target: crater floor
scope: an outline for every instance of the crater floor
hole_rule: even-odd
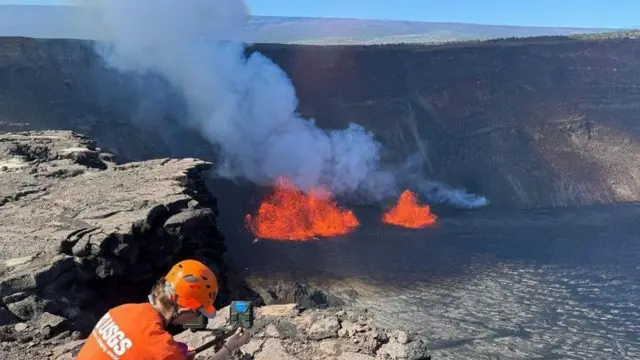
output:
[[[425,335],[436,359],[546,358],[583,359],[587,358],[640,359],[640,311],[636,305],[640,295],[640,245],[638,241],[640,204],[625,204],[608,206],[509,212],[470,212],[441,219],[437,227],[416,231],[380,225],[378,209],[359,209],[361,228],[345,237],[293,243],[261,240],[256,242],[238,227],[237,237],[226,232],[233,261],[255,279],[289,279],[307,282],[325,289],[350,303],[370,309],[383,325],[410,329]]]

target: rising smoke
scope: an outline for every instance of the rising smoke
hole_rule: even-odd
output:
[[[109,65],[123,72],[160,74],[183,93],[189,112],[185,125],[195,128],[221,150],[221,163],[216,174],[229,178],[243,178],[258,184],[272,184],[277,177],[285,176],[304,191],[323,184],[339,195],[358,194],[374,201],[398,195],[400,191],[395,174],[380,167],[380,144],[361,125],[351,124],[345,129],[327,131],[317,128],[313,120],[301,118],[296,114],[297,100],[294,87],[286,74],[269,59],[258,53],[246,57],[244,52],[248,36],[243,27],[250,13],[241,0],[78,0],[78,5],[91,7],[97,16],[88,32],[100,34],[105,41],[97,44],[95,49]],[[482,203],[482,198],[451,196],[456,194],[437,191],[431,185],[425,195],[439,194],[437,201],[472,207]]]

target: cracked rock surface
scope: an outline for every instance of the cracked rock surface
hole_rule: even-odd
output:
[[[233,359],[290,360],[304,359],[359,360],[392,359],[415,360],[430,359],[426,343],[406,332],[379,328],[366,311],[349,308],[310,309],[304,310],[294,303],[281,305],[269,305],[257,308],[253,327],[250,331],[252,335],[251,341],[233,354]],[[214,338],[205,331],[186,331],[176,336],[177,340],[184,342],[194,348]],[[229,327],[229,307],[220,310],[217,317],[208,324],[209,329]],[[207,360],[216,352],[212,348],[198,355],[196,359]]]
[[[216,224],[217,213],[216,202],[204,184],[204,173],[211,163],[195,159],[161,159],[117,165],[113,156],[103,151],[89,138],[67,131],[16,132],[0,134],[0,261],[0,358],[48,358],[53,345],[60,344],[68,347],[72,338],[81,339],[95,324],[96,316],[114,304],[130,300],[130,289],[147,292],[155,275],[163,272],[182,257],[199,257],[209,262],[224,279],[223,255],[225,246]]]

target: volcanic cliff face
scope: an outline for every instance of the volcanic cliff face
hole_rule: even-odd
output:
[[[68,337],[73,330],[76,338],[91,330],[98,316],[115,304],[130,301],[144,301],[152,283],[175,262],[186,257],[197,257],[206,261],[219,273],[224,294],[227,285],[223,255],[226,249],[223,238],[216,226],[217,210],[216,201],[204,185],[204,174],[211,164],[197,159],[159,159],[117,165],[113,155],[101,150],[94,141],[68,131],[0,133],[0,249],[0,338],[4,342],[18,339],[27,342],[37,338]]]
[[[386,144],[386,159],[395,162],[417,153],[423,158],[430,177],[487,196],[495,207],[551,207],[632,201],[640,201],[640,173],[636,166],[640,161],[640,126],[635,116],[638,104],[640,69],[635,65],[640,51],[640,42],[624,40],[577,41],[549,41],[438,46],[322,47],[259,45],[253,48],[271,58],[289,74],[298,93],[300,114],[314,118],[321,127],[344,127],[350,121],[362,124]],[[153,82],[161,84],[162,80],[149,76],[144,80],[125,77],[105,68],[88,43],[78,41],[5,38],[0,41],[0,130],[15,130],[20,127],[71,129],[95,138],[106,148],[127,159],[138,160],[161,156],[192,156],[215,160],[215,148],[193,131],[174,127],[186,114],[179,95],[168,92],[158,93],[154,102],[137,103],[135,97],[154,88],[142,84]]]
[[[407,155],[417,152],[423,155],[433,178],[487,195],[494,205],[513,207],[549,207],[640,200],[640,174],[634,164],[640,163],[640,124],[636,118],[639,70],[634,61],[640,53],[640,42],[559,42],[531,44],[489,44],[477,46],[422,47],[416,46],[374,47],[273,47],[262,50],[289,72],[301,100],[300,111],[330,126],[344,126],[349,120],[365,124],[400,154]]]

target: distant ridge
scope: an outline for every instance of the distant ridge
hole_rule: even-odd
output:
[[[327,45],[335,44],[421,43],[495,39],[497,38],[584,34],[615,31],[622,29],[540,27],[501,25],[489,25],[458,23],[451,23],[330,18],[283,17],[269,16],[253,16],[247,27],[249,38],[254,42],[268,43],[313,44]],[[0,6],[0,36],[19,36],[41,38],[100,39],[100,33],[82,33],[78,31],[75,19],[84,18],[91,23],[92,15],[89,11],[69,6],[19,5]]]
[[[530,27],[507,25],[491,25],[445,22],[425,22],[382,20],[343,19],[333,18],[270,17],[255,17],[249,25],[256,37],[256,42],[270,42],[312,44],[365,44],[388,43],[425,43],[454,41],[495,39],[497,38],[584,34],[616,31],[620,29],[593,28]]]

